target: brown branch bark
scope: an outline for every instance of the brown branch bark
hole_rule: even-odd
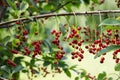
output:
[[[74,16],[75,15],[77,16],[77,15],[99,15],[99,14],[107,14],[107,13],[113,13],[114,14],[114,13],[120,13],[120,10],[103,10],[103,11],[69,12],[69,13],[58,13],[58,14],[56,14],[55,13],[53,14],[53,13],[50,13],[50,14],[43,14],[43,15],[38,15],[38,16],[30,16],[32,19],[39,19],[39,18],[48,18],[48,17],[53,17],[53,16]],[[14,19],[10,21],[7,21],[7,22],[2,22],[2,23],[0,23],[0,28],[7,28],[10,27],[12,25],[13,26],[16,21],[21,21],[25,23],[27,22],[30,22],[31,20],[27,18],[19,18],[19,19]],[[9,25],[9,26],[6,26],[6,25]],[[4,27],[5,26],[5,27]]]

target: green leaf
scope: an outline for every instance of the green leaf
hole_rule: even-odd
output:
[[[15,57],[14,60],[15,63],[20,64],[22,59],[24,59],[24,57],[22,56],[18,56],[20,57]]]
[[[33,59],[35,58],[31,59],[30,64],[32,66],[34,66],[35,62],[35,59]]]
[[[12,9],[17,10],[16,5],[14,4],[15,3],[10,0],[6,0],[9,5]]]
[[[43,66],[47,66],[51,63],[49,61],[44,61]]]
[[[24,67],[20,65],[19,65],[14,68],[13,69],[12,73],[16,73],[22,70]]]
[[[85,78],[85,80],[90,80],[87,75]]]
[[[22,2],[20,6],[20,10],[23,12],[24,12],[28,9],[29,5],[27,2],[23,1]]]
[[[82,71],[80,75],[81,78],[85,77],[87,73],[86,70],[82,69],[79,70],[83,70]]]
[[[64,25],[60,23],[59,26],[59,28],[63,35],[67,34],[66,33]]]
[[[11,51],[12,47],[12,42],[8,42],[6,45],[7,49],[10,49]]]
[[[93,2],[98,3],[100,1],[96,0],[92,0]]]
[[[99,73],[97,79],[98,80],[104,80],[105,76],[106,78],[106,73],[104,71],[103,73]]]
[[[78,65],[74,65],[70,67],[71,70],[75,69],[77,66]]]
[[[120,63],[119,63],[117,64],[116,64],[114,69],[116,70],[114,71],[120,71]]]
[[[8,66],[4,65],[0,67],[0,70],[2,70],[8,73],[10,73],[10,68]]]
[[[59,61],[58,63],[60,64],[56,65],[63,68],[63,69],[69,66],[63,61]]]
[[[12,46],[14,47],[18,47],[19,46],[15,44],[20,42],[20,40],[18,39],[14,39],[12,42]]]
[[[120,25],[120,21],[117,20],[113,18],[107,18],[109,19],[105,19],[102,23],[101,22],[99,26],[103,26],[110,25],[116,26],[114,25]]]
[[[23,73],[27,73],[29,71],[27,70],[22,70]]]
[[[90,0],[83,0],[85,4],[89,4],[90,2]]]
[[[79,77],[75,77],[75,80],[79,80]]]
[[[71,78],[71,74],[69,70],[70,69],[65,68],[67,69],[63,69],[63,70],[68,77]]]
[[[52,53],[53,51],[51,44],[50,46],[50,41],[45,40],[43,43],[48,47],[50,52]]]
[[[10,40],[10,36],[6,36],[3,41],[6,42]]]
[[[112,45],[108,46],[108,47],[101,50],[96,54],[94,58],[96,58],[105,53],[109,52],[113,50],[119,49],[120,47],[120,45]]]
[[[118,26],[113,26],[109,25],[104,27],[103,28],[104,31],[109,29],[114,30],[120,30],[120,27]]]
[[[111,77],[109,78],[107,79],[109,80],[113,80],[113,78]]]

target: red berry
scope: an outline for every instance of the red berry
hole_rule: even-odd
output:
[[[78,45],[79,46],[81,46],[83,44],[79,42]]]
[[[73,52],[70,54],[74,55],[77,53]]]
[[[81,29],[80,25],[77,29],[80,30],[81,30]]]
[[[64,50],[63,52],[62,50],[61,54],[65,54]]]
[[[76,46],[76,49],[78,49],[78,46]]]
[[[103,63],[105,59],[106,58],[102,57],[101,56],[100,63]]]
[[[26,30],[24,30],[23,33],[23,35],[27,35],[29,32]]]
[[[7,61],[8,64],[14,67],[16,67],[16,64],[9,59]]]
[[[20,21],[16,21],[16,24],[19,25],[20,23]]]
[[[83,40],[79,41],[82,43],[85,41]]]
[[[84,47],[87,49],[90,47],[86,46]]]
[[[16,50],[12,50],[10,51],[14,54],[18,54],[18,51]]]
[[[118,57],[115,61],[117,63],[119,63],[119,59],[120,60]]]
[[[19,39],[20,37],[20,35],[17,35],[16,38]]]
[[[108,36],[111,36],[112,34],[112,32],[107,33]]]
[[[81,53],[84,53],[84,50],[81,50]]]
[[[111,29],[108,29],[107,31],[108,33],[111,32]]]
[[[55,60],[54,64],[58,64],[57,60],[56,62]]]
[[[19,45],[21,43],[17,42],[16,41],[16,45]]]

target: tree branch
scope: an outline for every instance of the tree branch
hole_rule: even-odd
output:
[[[33,19],[46,18],[54,16],[72,16],[77,15],[75,16],[80,15],[99,15],[101,12],[101,14],[114,13],[112,14],[116,13],[120,13],[120,10],[105,10],[101,11],[93,11],[79,12],[72,12],[66,13],[62,13],[54,14],[56,13],[52,14],[54,13],[40,15],[35,16],[31,16],[29,17]],[[31,20],[27,18],[20,18],[18,19],[14,19],[10,21],[0,23],[0,28],[6,28],[10,27],[14,25],[16,21],[22,21],[24,23],[32,21],[33,20]],[[5,26],[8,25],[10,26]]]

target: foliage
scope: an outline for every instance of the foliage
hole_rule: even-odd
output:
[[[70,21],[71,18],[67,17],[66,19],[67,19],[65,23],[60,22],[61,18],[56,16],[56,17],[40,19],[41,20],[35,19],[31,19],[31,16],[38,15],[48,14],[55,13],[53,12],[58,13],[62,11],[71,12],[75,11],[73,10],[75,9],[79,9],[80,5],[84,3],[87,6],[92,3],[96,4],[100,4],[102,3],[98,0],[91,0],[93,1],[87,0],[5,0],[5,2],[0,4],[4,5],[8,3],[7,8],[5,15],[5,18],[3,18],[3,21],[22,18],[28,18],[32,20],[32,21],[28,23],[24,23],[23,21],[19,20],[10,28],[5,29],[1,29],[0,31],[3,35],[0,36],[0,61],[1,59],[0,68],[0,76],[7,79],[14,80],[19,80],[21,71],[22,73],[26,73],[28,74],[28,78],[32,80],[33,79],[35,74],[39,74],[45,77],[49,74],[52,73],[57,74],[55,73],[60,73],[63,71],[66,75],[66,76],[70,78],[72,77],[72,73],[71,72],[73,71],[79,75],[75,77],[75,80],[85,79],[86,80],[95,79],[99,80],[104,79],[113,80],[107,76],[106,72],[99,73],[97,77],[93,76],[84,69],[77,69],[77,65],[73,65],[71,66],[65,61],[68,57],[68,54],[71,53],[71,58],[73,59],[77,59],[80,63],[84,58],[84,50],[82,46],[83,45],[89,45],[85,47],[90,53],[94,54],[96,58],[110,51],[117,50],[114,55],[113,57],[115,57],[116,61],[115,71],[120,71],[119,59],[116,54],[120,51],[120,41],[117,42],[117,39],[119,39],[119,27],[120,21],[112,18],[108,18],[102,22],[100,23],[99,28],[103,28],[105,30],[104,31],[94,28],[95,30],[89,27],[83,27],[78,25],[71,25],[69,21]],[[104,63],[104,57],[102,57],[100,63]],[[72,23],[76,24],[75,19]],[[112,43],[112,39],[116,40]],[[116,35],[113,35],[115,31]],[[51,71],[49,71],[49,66]],[[108,37],[110,41],[107,39]],[[94,33],[91,32],[94,31]],[[98,37],[101,36],[103,37]]]

